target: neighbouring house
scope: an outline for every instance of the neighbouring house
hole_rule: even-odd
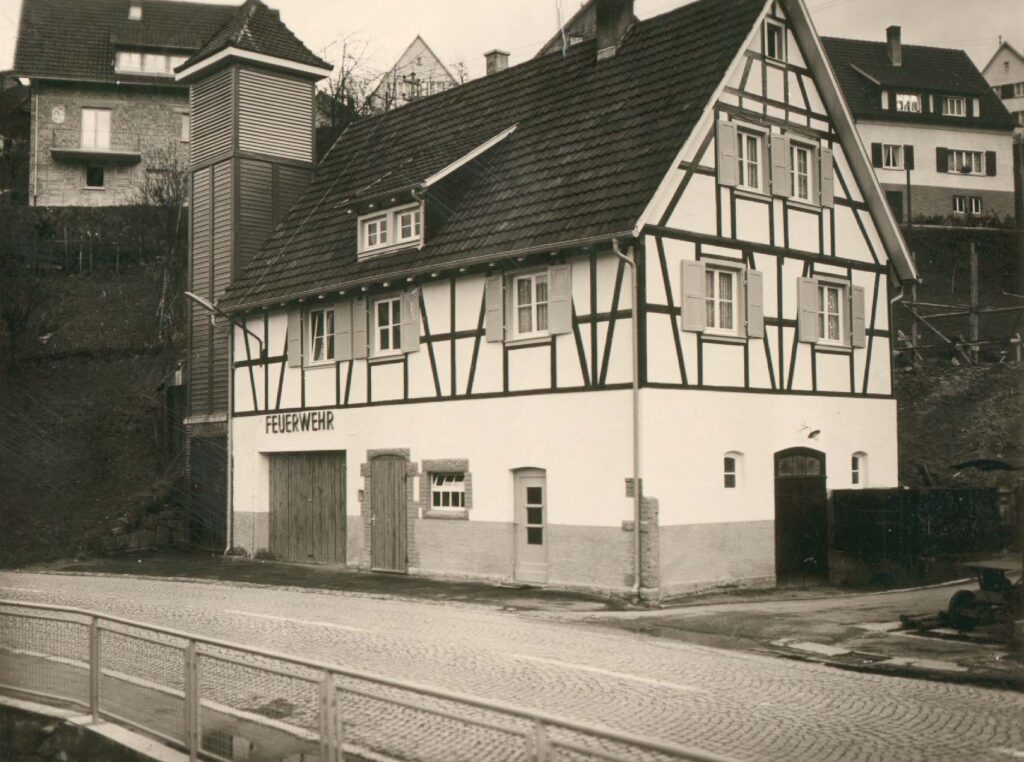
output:
[[[594,39],[597,33],[598,20],[597,16],[599,4],[594,0],[586,0],[575,13],[564,22],[559,30],[537,53],[536,58],[556,52],[564,52],[569,48],[584,41]],[[609,10],[615,12],[611,5],[601,3],[602,11]]]
[[[228,542],[281,558],[408,573],[560,585],[648,597],[720,583],[789,583],[827,574],[826,495],[833,488],[897,486],[897,425],[892,373],[889,287],[916,278],[915,269],[802,0],[702,0],[638,23],[630,1],[598,0],[596,39],[523,63],[348,127],[263,245],[254,245],[273,221],[266,190],[274,171],[194,166],[193,277],[215,295],[231,281],[218,305],[231,319],[196,316],[192,336],[217,337],[194,355],[190,378],[193,421],[226,427],[230,448]],[[269,150],[286,143],[310,151],[310,85],[301,99],[264,87],[259,105],[268,115],[245,128]],[[178,69],[196,97],[226,75],[199,62]],[[227,122],[244,126],[250,106],[223,96]],[[194,142],[228,134],[196,113]],[[280,57],[279,68],[314,78],[324,72]]]
[[[902,44],[900,26],[890,26],[885,43],[823,37],[824,46],[888,200],[901,223],[920,218],[964,219],[981,216],[1014,217],[1013,121],[1005,107],[964,51]]]
[[[983,70],[983,75],[995,93],[1003,102],[1008,111],[1012,114],[1016,122],[1016,131],[1024,134],[1024,55],[1006,41],[1001,41],[997,50]]]
[[[385,73],[367,98],[367,108],[372,113],[382,113],[402,106],[424,97],[445,91],[456,86],[460,83],[422,38],[418,35],[398,59],[392,68]]]
[[[173,70],[228,21],[235,9],[227,6],[166,0],[23,0],[13,72],[31,82],[31,141],[29,167],[29,204],[41,206],[105,206],[138,203],[151,173],[187,170],[190,135],[188,89],[174,81]]]

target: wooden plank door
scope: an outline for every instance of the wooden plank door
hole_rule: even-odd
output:
[[[345,454],[336,452],[276,453],[270,456],[270,527],[269,550],[275,558],[288,561],[327,563],[344,563],[346,555],[345,494]]]
[[[227,442],[225,436],[193,438],[191,443],[190,464],[191,487],[188,514],[190,541],[199,548],[222,551],[227,543],[227,516],[229,508],[227,501]]]
[[[824,454],[807,448],[795,448],[776,454],[775,501],[776,518],[775,522],[776,576],[778,585],[807,585],[819,583],[828,577],[827,499]]]
[[[381,456],[371,460],[371,567],[375,570],[403,573],[407,571],[407,505],[406,482],[407,460],[398,456]]]
[[[545,471],[538,469],[524,469],[516,473],[514,481],[515,493],[514,497],[516,521],[515,578],[523,582],[545,583],[548,577],[547,524],[548,501]]]

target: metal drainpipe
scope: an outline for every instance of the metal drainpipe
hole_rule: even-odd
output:
[[[621,251],[619,238],[614,238],[613,243],[613,253],[630,267],[632,294],[632,357],[633,368],[632,383],[632,421],[633,457],[634,526],[634,574],[633,595],[634,601],[638,603],[640,598],[641,548],[640,534],[641,516],[641,503],[640,416],[639,379],[639,328],[638,279],[634,248],[630,245],[628,256]]]

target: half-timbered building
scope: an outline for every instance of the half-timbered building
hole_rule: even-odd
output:
[[[231,532],[234,543],[281,558],[393,571],[551,584],[652,595],[725,582],[775,583],[825,572],[825,500],[827,489],[897,484],[896,415],[891,366],[890,288],[916,275],[802,0],[701,0],[650,20],[635,21],[631,1],[599,0],[597,37],[349,127],[315,171],[309,185],[218,302],[231,317],[230,336]],[[638,522],[634,486],[642,492]]]

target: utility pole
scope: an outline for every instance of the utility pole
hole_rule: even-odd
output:
[[[1024,294],[1024,131],[1019,131],[1014,135],[1013,154],[1013,160],[1015,184],[1016,256],[1017,276],[1018,280],[1017,293]]]
[[[971,344],[969,351],[973,361],[977,364],[979,349],[979,284],[977,243],[972,239],[969,244],[970,272],[970,313],[968,318],[969,324],[969,340]]]

